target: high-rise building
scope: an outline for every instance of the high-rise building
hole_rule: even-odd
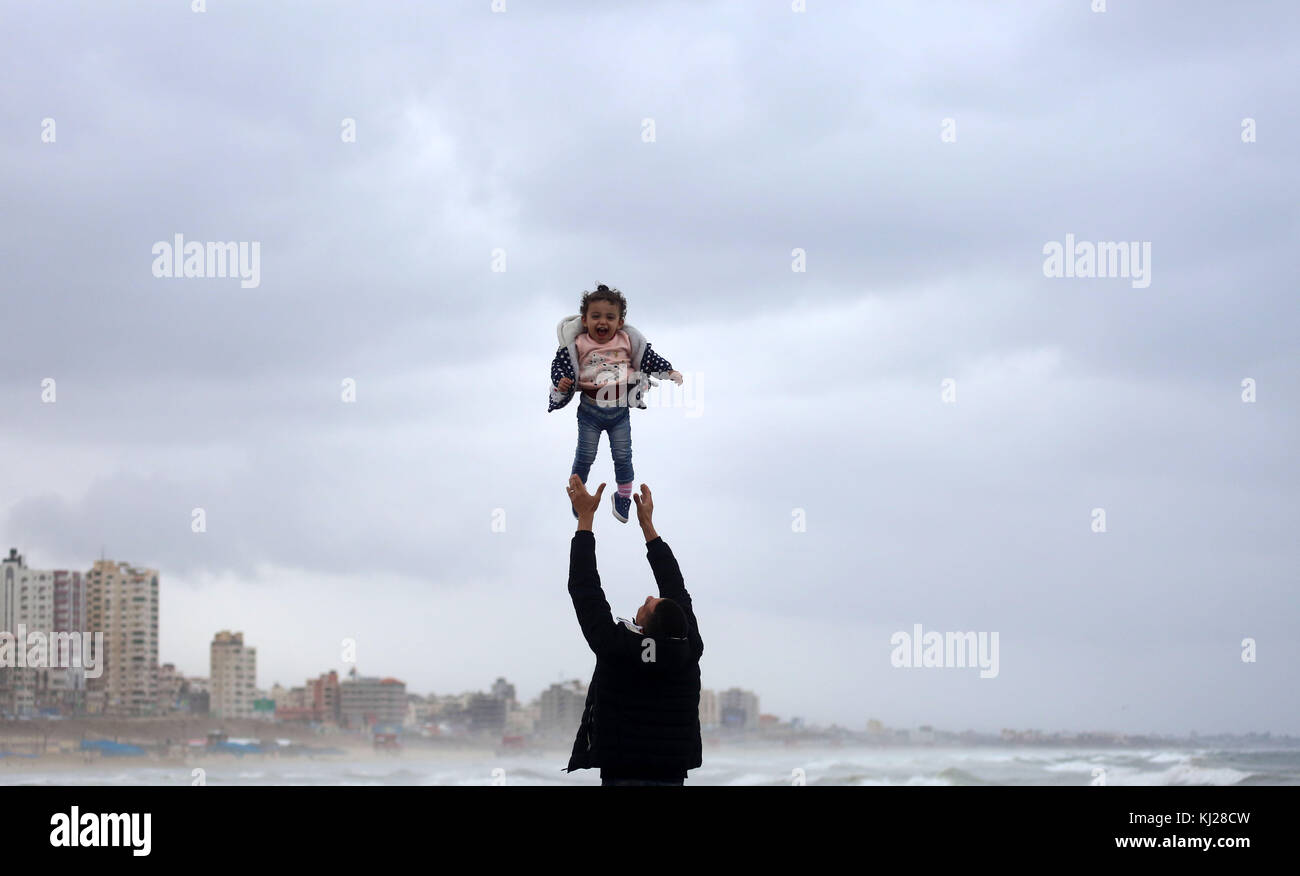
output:
[[[22,557],[15,548],[11,548],[8,556],[0,564],[0,630],[13,633],[16,623],[16,609],[19,577],[26,567]]]
[[[56,570],[52,573],[53,633],[77,634],[92,632],[87,615],[87,594],[82,573],[78,571]],[[86,680],[84,662],[86,655],[82,654],[82,666],[62,668],[50,674],[51,690],[61,710],[67,713],[78,713],[84,711]]]
[[[27,650],[26,632],[49,630],[52,625],[53,609],[48,573],[29,569],[16,548],[12,548],[0,567],[0,631],[15,637],[9,652],[15,665],[17,652]],[[0,710],[14,715],[31,715],[36,711],[38,691],[48,690],[48,671],[13,665],[0,667]]]
[[[127,563],[103,559],[96,561],[85,577],[86,615],[90,631],[103,632],[103,653],[96,655],[102,670],[100,676],[86,681],[88,710],[116,716],[138,716],[154,714],[157,710],[159,575],[157,570],[133,567]]]
[[[243,632],[219,631],[210,644],[209,711],[213,717],[223,719],[254,717],[253,703],[256,698],[256,648],[244,646]]]
[[[699,718],[702,728],[710,728],[718,726],[721,722],[717,694],[711,690],[701,690],[699,704]]]
[[[86,615],[86,593],[82,574],[76,571],[56,570],[52,572],[53,594],[53,628],[57,631],[89,631],[88,619]]]
[[[737,688],[732,688],[722,692],[718,696],[721,724],[725,727],[747,729],[757,727],[759,723],[759,701],[756,694]]]
[[[0,710],[26,715],[40,709],[56,709],[67,714],[81,710],[84,687],[84,664],[89,655],[80,651],[81,633],[88,630],[85,615],[85,596],[80,573],[61,570],[46,571],[30,569],[14,547],[0,565],[0,630],[15,636],[13,647],[27,649],[28,643],[15,638],[21,633],[36,634],[47,649],[40,668],[22,667],[0,668]],[[68,639],[74,634],[78,637],[75,644]]]
[[[547,734],[568,734],[576,732],[580,725],[587,693],[587,686],[576,679],[564,684],[554,683],[540,695],[540,713],[537,725],[537,732]]]

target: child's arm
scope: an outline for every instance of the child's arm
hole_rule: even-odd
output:
[[[661,375],[667,373],[669,378],[679,385],[683,382],[682,375],[673,369],[670,362],[654,352],[651,345],[647,343],[643,358],[642,372],[651,375]]]
[[[562,346],[557,351],[551,366],[551,378],[552,384],[549,395],[549,403],[548,412],[564,407],[572,399],[574,378],[572,363],[567,348]]]

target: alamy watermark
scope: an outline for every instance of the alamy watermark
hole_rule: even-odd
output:
[[[177,233],[172,241],[159,241],[153,244],[151,251],[155,258],[152,264],[152,273],[155,278],[215,278],[238,277],[242,288],[257,288],[260,284],[260,242],[254,241],[207,242],[185,241],[182,234]]]
[[[646,408],[684,408],[686,418],[697,418],[703,415],[702,384],[702,372],[684,372],[682,385],[678,385],[668,377],[669,372],[648,372],[628,371],[627,383],[610,381],[596,388],[594,402],[600,407],[640,407],[643,402]],[[551,388],[553,395],[559,398],[563,396],[552,383]],[[641,382],[645,377],[647,384]]]
[[[133,856],[149,856],[151,849],[151,813],[109,813],[81,812],[78,806],[72,805],[68,813],[57,812],[51,816],[50,845],[54,847],[126,847],[132,849]]]
[[[1105,241],[1101,242],[1077,241],[1071,232],[1065,235],[1064,243],[1050,240],[1043,247],[1043,274],[1049,278],[1120,278],[1131,279],[1132,288],[1148,288],[1151,282],[1151,242]]]
[[[890,639],[890,644],[896,646],[889,657],[894,668],[980,668],[980,678],[995,678],[999,671],[998,648],[999,633],[995,632],[923,632],[922,625],[917,623],[910,634],[904,631],[895,632]]]
[[[0,631],[0,668],[67,668],[84,669],[86,678],[96,679],[102,674],[103,632],[58,632],[28,631],[25,624],[19,623],[16,632]]]

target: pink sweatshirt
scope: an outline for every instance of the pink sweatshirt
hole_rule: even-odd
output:
[[[608,383],[627,383],[631,369],[631,342],[627,332],[620,330],[609,341],[599,343],[586,332],[579,334],[576,339],[579,368],[577,383],[578,388],[585,391],[593,391]]]

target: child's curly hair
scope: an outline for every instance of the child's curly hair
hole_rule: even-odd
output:
[[[619,290],[601,284],[593,291],[584,291],[581,303],[581,316],[586,317],[589,303],[593,301],[606,301],[618,305],[620,309],[620,319],[626,319],[627,303],[623,295]]]

